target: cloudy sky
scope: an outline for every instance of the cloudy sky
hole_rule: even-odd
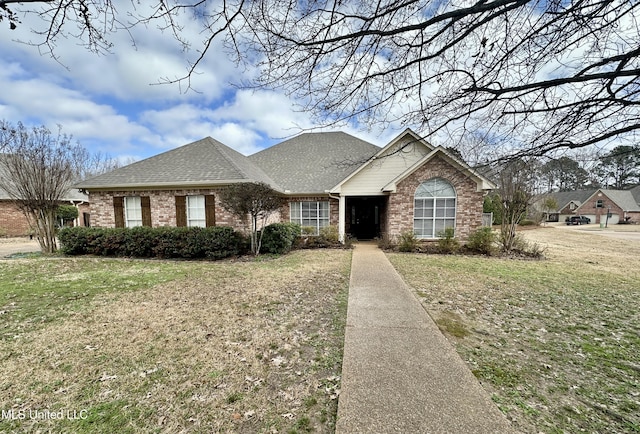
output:
[[[38,37],[30,31],[42,28],[43,22],[33,17],[21,17],[22,24],[15,30],[10,30],[7,21],[0,22],[0,119],[13,123],[22,122],[27,125],[44,125],[54,130],[60,125],[63,131],[91,150],[124,160],[144,158],[207,136],[212,136],[247,156],[313,126],[307,113],[300,113],[285,95],[273,92],[244,90],[231,85],[257,72],[238,70],[218,46],[211,51],[192,79],[193,90],[186,91],[177,85],[158,84],[162,79],[184,76],[188,62],[196,53],[185,53],[172,37],[151,27],[138,29],[132,34],[136,46],[125,32],[109,36],[114,46],[111,54],[95,54],[86,50],[73,38],[58,40],[54,59],[44,50],[17,41],[37,41]],[[381,146],[401,131],[390,129],[383,133],[360,131],[346,127],[342,130]],[[189,33],[188,26],[183,35],[196,43],[202,39],[201,35]]]

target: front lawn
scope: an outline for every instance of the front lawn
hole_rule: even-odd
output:
[[[517,429],[527,433],[601,432],[612,433],[640,432],[640,290],[640,243],[610,239],[591,233],[545,228],[523,232],[526,237],[546,248],[547,259],[541,261],[434,255],[390,254],[389,258],[410,285],[435,321],[450,339],[470,368]]]
[[[0,410],[0,432],[138,433],[143,432],[333,432],[337,407],[351,253],[343,250],[300,251],[275,259],[210,262],[119,260],[95,258],[43,258],[0,261]]]

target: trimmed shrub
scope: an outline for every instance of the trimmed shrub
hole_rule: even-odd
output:
[[[247,253],[250,249],[250,241],[247,237],[230,227],[222,226],[205,228],[203,235],[204,247],[204,258],[216,260],[239,255]]]
[[[264,228],[262,236],[262,240],[261,251],[265,253],[282,254],[289,252],[293,248],[294,243],[301,233],[301,228],[299,224],[293,223],[273,223]]]
[[[90,249],[89,243],[95,231],[94,229],[85,227],[76,227],[74,228],[62,228],[58,233],[58,237],[61,244],[61,252],[70,255],[79,255],[88,254]]]
[[[197,227],[185,228],[162,227],[158,228],[141,227],[131,228],[96,228],[77,227],[63,229],[58,233],[62,252],[68,255],[80,255],[89,254],[105,256],[118,256],[146,258],[151,257],[161,258],[212,259],[219,259],[244,253],[246,249],[246,242],[241,235],[229,227],[219,227],[201,228]]]
[[[382,237],[377,240],[377,244],[380,249],[385,250],[394,250],[397,246],[393,238],[391,237],[387,234],[383,234]]]
[[[460,249],[460,245],[457,239],[455,239],[455,232],[454,228],[448,227],[438,235],[442,237],[438,241],[438,248],[440,253],[449,254],[455,253]]]
[[[412,252],[416,251],[418,244],[418,239],[413,231],[405,231],[400,234],[398,241],[398,250],[401,252]]]
[[[334,225],[331,225],[320,228],[319,234],[319,238],[324,242],[329,245],[335,245],[339,244],[339,232],[338,227]]]
[[[470,234],[466,246],[470,250],[474,252],[489,255],[491,255],[495,253],[497,249],[495,244],[496,242],[496,235],[490,227],[482,227]]]
[[[536,259],[541,259],[544,257],[544,253],[546,249],[540,246],[539,244],[530,242],[524,238],[521,234],[516,234],[513,244],[512,252],[516,253],[520,255]]]
[[[352,248],[353,238],[345,237],[344,243],[341,243],[339,239],[339,228],[335,225],[330,225],[320,228],[318,235],[315,235],[315,228],[308,228],[312,230],[305,230],[305,227],[302,227],[302,235],[297,239],[296,247],[301,249],[324,248]]]

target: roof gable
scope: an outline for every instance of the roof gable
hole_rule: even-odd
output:
[[[607,198],[624,211],[640,211],[640,207],[636,201],[631,191],[627,190],[616,190],[598,189],[588,198],[585,201],[578,209],[583,208],[594,208],[597,200],[603,197]]]
[[[80,182],[74,187],[84,189],[150,187],[169,186],[208,185],[241,182],[265,182],[278,190],[278,185],[258,167],[245,156],[212,138],[208,137],[194,142]]]
[[[589,190],[578,190],[570,191],[552,192],[541,196],[551,195],[556,200],[558,207],[557,211],[562,210],[567,207],[572,203],[576,204],[576,207],[580,206],[584,202],[598,190],[594,189],[591,189]]]
[[[437,156],[441,156],[450,164],[464,172],[477,183],[479,190],[486,190],[495,188],[494,184],[484,177],[473,170],[465,163],[457,159],[442,147],[434,147],[410,129],[407,129],[399,135],[369,160],[332,189],[335,194],[341,192],[346,188],[359,184],[357,188],[366,185],[368,189],[374,188],[379,193],[395,191],[397,184],[410,175],[416,170]],[[374,174],[367,173],[368,169],[379,168]],[[361,194],[370,194],[373,192],[362,190]],[[375,184],[371,181],[375,177]],[[380,169],[386,166],[387,170]]]
[[[410,175],[425,164],[437,157],[440,157],[445,160],[449,164],[465,173],[467,176],[475,181],[477,185],[477,191],[491,190],[496,188],[496,185],[485,177],[473,170],[472,168],[449,153],[445,148],[439,146],[416,163],[410,168],[384,187],[383,191],[395,191],[397,184]]]
[[[332,193],[343,193],[348,190],[360,190],[360,194],[382,193],[382,187],[407,169],[434,149],[430,144],[425,141],[410,129],[406,129],[392,140],[385,146],[354,170],[349,173],[331,188]]]

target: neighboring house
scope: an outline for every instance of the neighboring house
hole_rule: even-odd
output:
[[[0,188],[0,236],[8,236],[12,237],[25,236],[32,234],[33,232],[26,218],[15,202],[6,191]],[[78,217],[73,223],[74,226],[89,226],[89,212],[88,195],[78,191],[78,190],[72,187],[64,196],[59,205],[72,205],[78,208]],[[2,163],[0,164],[0,177],[5,177],[7,173]],[[0,154],[0,158],[5,158],[5,154]]]
[[[33,233],[26,218],[22,212],[4,190],[0,189],[0,236],[8,236],[12,237],[25,236]],[[59,204],[72,205],[77,207],[79,211],[79,217],[73,222],[74,226],[87,226],[89,223],[89,207],[87,195],[77,191],[77,189],[71,189],[65,196],[63,200]]]
[[[161,226],[198,226],[227,225],[240,229],[245,227],[242,222],[224,209],[219,202],[218,192],[231,183],[263,181],[289,199],[275,220],[297,223],[314,228],[316,234],[323,226],[336,225],[342,239],[348,235],[361,239],[369,239],[385,235],[393,237],[405,231],[413,231],[420,239],[436,239],[445,227],[455,227],[456,236],[463,239],[482,225],[483,196],[495,185],[441,147],[433,147],[410,130],[406,130],[382,149],[343,132],[303,134],[247,157],[209,137],[81,182],[76,187],[89,194],[93,226],[104,227]]]
[[[636,187],[630,190],[620,190],[598,189],[548,193],[542,197],[555,197],[559,209],[550,211],[548,220],[564,222],[566,218],[575,215],[580,215],[588,217],[592,223],[600,223],[615,224],[626,221],[640,222],[640,187]]]

